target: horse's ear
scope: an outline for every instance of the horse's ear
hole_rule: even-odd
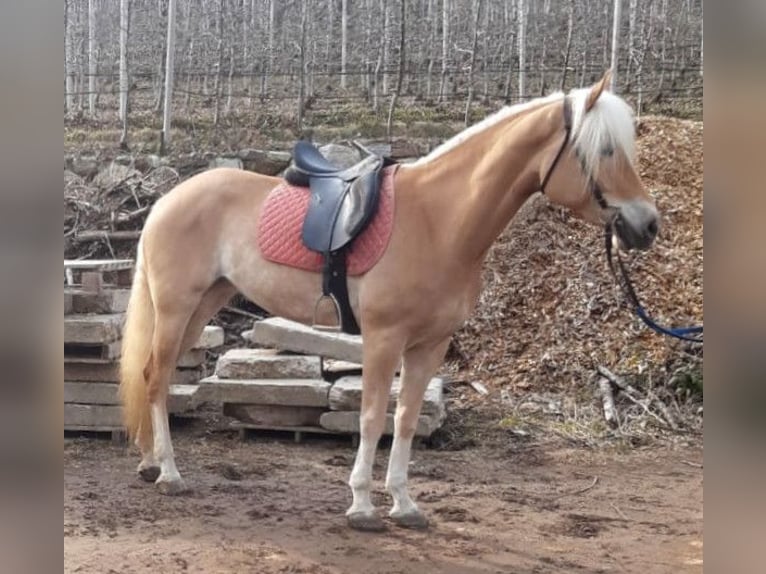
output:
[[[605,73],[601,80],[592,87],[587,99],[585,109],[586,113],[591,110],[604,90],[611,88],[611,80],[612,72],[609,68]]]

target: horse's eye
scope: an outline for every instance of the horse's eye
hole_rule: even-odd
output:
[[[602,156],[605,157],[609,157],[613,156],[614,152],[614,148],[611,146],[607,146],[602,149]]]

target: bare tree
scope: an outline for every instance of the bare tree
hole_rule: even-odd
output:
[[[618,89],[618,70],[619,44],[621,17],[621,0],[614,0],[613,22],[612,29],[611,63],[611,68],[612,74],[611,79],[610,90],[617,93]]]
[[[119,84],[120,90],[119,113],[120,119],[122,123],[122,132],[120,142],[121,147],[126,148],[128,136],[128,118],[129,96],[128,55],[129,25],[129,0],[121,0],[120,5],[120,65]]]
[[[164,152],[171,139],[172,103],[175,47],[175,26],[176,0],[168,0],[168,8],[167,43],[165,82],[163,116],[163,127],[161,137],[161,150]]]
[[[571,51],[574,19],[575,0],[570,0],[569,5],[567,31],[567,37],[560,84],[560,90],[563,91],[565,87],[568,70]]]
[[[88,0],[88,95],[88,112],[91,117],[95,117],[96,109],[97,81],[97,67],[96,44],[96,0]]]
[[[306,60],[305,56],[306,48],[306,35],[308,20],[308,11],[309,1],[305,0],[302,4],[301,11],[299,54],[300,76],[297,121],[298,129],[301,130],[303,126],[303,121],[305,102],[305,64]]]
[[[526,0],[518,0],[518,13],[517,17],[518,23],[518,56],[519,62],[518,83],[519,101],[523,101],[526,96],[526,22],[527,18],[526,5]]]
[[[442,62],[441,75],[438,100],[443,102],[445,91],[445,87],[447,76],[449,57],[449,41],[450,37],[449,33],[450,23],[450,0],[442,0],[443,4],[442,9]]]
[[[341,7],[342,5],[341,18],[341,88],[346,89],[347,87],[347,56],[348,34],[348,4],[347,0],[342,0]]]
[[[474,93],[474,70],[476,63],[476,54],[478,46],[479,26],[483,0],[474,0],[474,30],[468,80],[468,95],[466,100],[466,104],[464,116],[464,124],[468,127],[470,118],[470,110]]]
[[[392,96],[389,108],[387,123],[387,134],[389,138],[391,137],[393,117],[394,111],[402,88],[404,75],[405,56],[406,0],[400,0],[401,11],[400,16],[400,35],[399,58],[397,82],[396,87]]]

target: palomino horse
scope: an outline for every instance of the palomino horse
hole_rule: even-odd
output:
[[[658,214],[653,201],[642,184],[634,166],[635,131],[631,109],[621,98],[605,90],[609,74],[592,87],[553,95],[502,110],[461,133],[415,163],[401,166],[395,173],[395,211],[391,239],[379,262],[363,275],[348,278],[351,306],[363,333],[363,394],[360,422],[360,444],[350,479],[353,501],[346,514],[351,528],[379,530],[385,526],[371,501],[372,466],[378,442],[384,428],[386,408],[395,370],[402,363],[402,379],[395,415],[395,430],[385,485],[394,500],[390,518],[401,527],[424,528],[428,522],[408,493],[407,478],[412,440],[427,383],[441,365],[451,337],[471,313],[479,295],[482,264],[489,249],[527,198],[541,189],[550,199],[592,223],[612,222],[622,247],[647,249],[657,233]],[[320,275],[267,261],[259,251],[252,232],[266,196],[282,179],[222,167],[193,176],[158,201],[147,220],[141,238],[124,336],[121,388],[128,430],[143,454],[137,472],[169,495],[186,488],[174,462],[165,399],[178,356],[197,340],[205,324],[238,291],[274,315],[310,324],[321,289]]]

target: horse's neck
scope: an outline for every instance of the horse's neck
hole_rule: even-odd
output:
[[[527,199],[539,188],[541,150],[560,126],[560,118],[548,105],[537,108],[506,119],[477,134],[448,152],[426,163],[409,169],[414,179],[414,190],[426,207],[423,211],[441,231],[453,258],[460,258],[465,266],[480,263],[489,249]]]

